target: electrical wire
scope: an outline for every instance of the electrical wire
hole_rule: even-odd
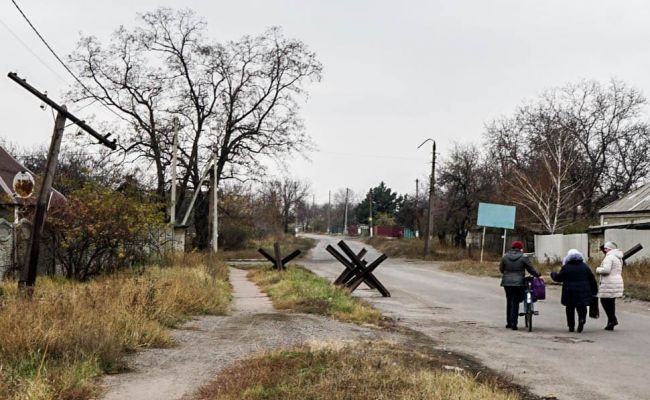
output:
[[[63,83],[68,84],[68,82],[55,70],[51,67],[32,50],[10,27],[0,18],[0,24],[3,25],[8,32],[28,51],[44,66],[53,73],[56,77],[60,79]]]
[[[52,54],[66,70],[81,86],[89,95],[94,96],[93,92],[86,86],[62,60],[36,28],[29,19],[20,7],[15,0],[11,0],[14,5],[19,12],[31,28],[47,48]],[[101,105],[121,119],[126,119],[120,115],[114,110],[104,103],[100,101],[99,102]]]

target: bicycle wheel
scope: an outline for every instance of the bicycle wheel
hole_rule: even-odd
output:
[[[533,311],[529,309],[530,310],[527,310],[525,317],[526,327],[527,327],[529,332],[532,332],[532,327],[533,327],[532,323],[533,315]]]

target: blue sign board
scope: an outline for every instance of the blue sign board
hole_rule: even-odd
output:
[[[479,203],[477,226],[502,228],[507,229],[514,229],[516,209],[516,206],[511,206],[487,203]]]

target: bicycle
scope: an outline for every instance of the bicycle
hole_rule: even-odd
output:
[[[533,294],[533,291],[531,286],[533,278],[532,276],[528,276],[524,278],[525,288],[524,297],[523,301],[524,305],[524,309],[522,313],[519,313],[519,316],[525,316],[525,325],[529,332],[532,332],[533,324],[533,315],[539,315],[539,311],[535,311],[535,304],[536,300]]]

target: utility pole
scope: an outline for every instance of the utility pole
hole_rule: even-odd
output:
[[[51,193],[52,185],[58,162],[58,156],[65,127],[66,118],[62,113],[58,113],[56,118],[50,146],[47,157],[46,166],[46,174],[39,192],[34,219],[30,236],[26,260],[21,272],[21,276],[18,285],[19,289],[30,298],[35,284],[41,239],[43,230],[48,203]]]
[[[416,178],[416,186],[415,207],[415,220],[416,218],[415,225],[415,237],[419,239],[419,217],[418,219],[419,211],[419,179]]]
[[[176,116],[173,121],[174,128],[172,162],[171,168],[172,176],[170,200],[170,223],[172,230],[172,238],[173,236],[173,229],[176,223],[176,202],[177,197],[176,193],[177,173],[177,160],[178,138],[179,122]],[[175,246],[173,245],[172,250],[173,251]]]
[[[373,200],[372,195],[372,187],[369,192],[369,235],[371,239],[373,236],[373,209],[372,204]]]
[[[349,190],[350,189],[346,188],[345,206],[344,225],[344,234],[347,235],[348,233],[348,204],[349,194]]]
[[[419,148],[423,145],[429,141],[431,141],[433,145],[432,148],[432,168],[430,178],[429,199],[429,203],[427,215],[427,221],[428,219],[427,228],[425,234],[424,254],[425,258],[430,252],[431,248],[431,237],[433,233],[433,219],[434,197],[435,171],[436,147],[436,142],[432,139],[429,138],[422,143],[418,148]]]
[[[311,225],[311,231],[313,234],[314,230],[314,225],[315,225],[314,221],[315,201],[315,193],[312,198],[312,204],[311,209],[309,215],[309,225]]]
[[[101,135],[74,115],[67,111],[66,107],[55,102],[22,79],[16,73],[9,73],[8,77],[26,90],[57,111],[53,133],[47,159],[45,176],[38,196],[34,218],[25,260],[18,284],[20,292],[30,297],[35,285],[41,238],[47,210],[48,202],[51,195],[52,185],[58,162],[58,157],[66,120],[71,121],[92,136],[99,140],[99,142],[114,150],[118,147],[114,141],[107,140],[110,134]]]
[[[217,151],[217,146],[215,145],[214,153],[213,170],[213,210],[212,233],[212,248],[214,253],[217,253],[218,249],[218,174]]]
[[[327,234],[330,234],[331,230],[331,189],[328,193],[328,205],[327,224]]]

